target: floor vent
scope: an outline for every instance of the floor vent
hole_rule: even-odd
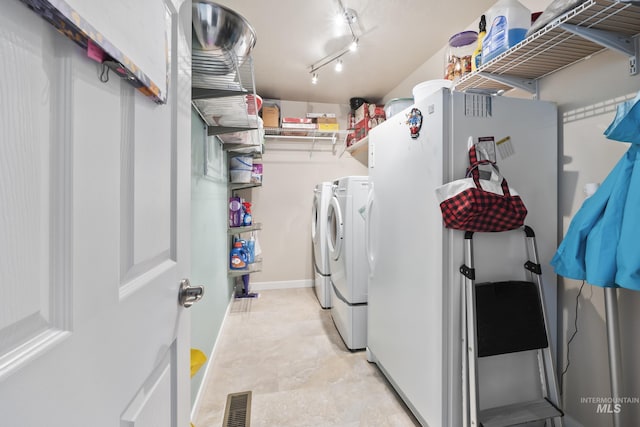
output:
[[[227,398],[223,423],[223,427],[250,427],[251,390],[245,392],[228,394]]]

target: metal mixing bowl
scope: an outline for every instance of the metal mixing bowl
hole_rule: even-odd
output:
[[[245,19],[234,11],[213,2],[205,0],[194,0],[192,4],[193,40],[193,52],[200,56],[205,56],[211,60],[207,73],[214,75],[223,75],[235,71],[236,65],[240,67],[256,43],[255,31]]]

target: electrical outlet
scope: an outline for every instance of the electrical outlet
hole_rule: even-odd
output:
[[[638,74],[637,63],[637,58],[636,56],[632,56],[630,57],[629,58],[629,71],[630,75],[634,75]]]

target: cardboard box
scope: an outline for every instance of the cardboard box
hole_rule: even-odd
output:
[[[328,117],[319,117],[315,119],[317,124],[319,125],[324,124],[337,124],[337,118],[333,117],[332,118]]]
[[[354,130],[353,134],[354,132],[355,139],[354,143],[367,136],[370,129],[369,120],[368,118],[365,118],[356,123]]]
[[[370,104],[364,103],[354,112],[355,122],[357,123],[366,118],[385,118],[384,106],[379,106],[375,104]]]
[[[356,123],[358,123],[368,117],[369,112],[368,107],[369,104],[365,103],[363,103],[354,113],[354,119]]]
[[[287,122],[283,122],[282,127],[283,131],[282,134],[286,136],[307,136],[311,132],[315,131],[317,125],[313,123],[303,123]]]
[[[318,131],[329,132],[338,131],[339,129],[339,124],[337,123],[318,123],[317,126]]]
[[[371,118],[383,118],[383,120],[386,116],[386,114],[383,106],[379,106],[374,104],[369,104],[369,108],[368,110],[370,119]]]
[[[336,118],[336,114],[334,113],[307,113],[306,116],[308,118]]]
[[[280,125],[279,120],[280,122],[280,113],[279,109],[277,105],[263,105],[261,112],[262,113],[263,125],[266,128],[278,128]]]
[[[313,119],[309,118],[289,117],[283,117],[282,120],[283,128],[285,123],[290,124],[313,124]]]
[[[317,125],[312,123],[291,123],[283,122],[282,124],[282,128],[285,129],[293,128],[298,129],[302,129],[313,130],[317,128]]]

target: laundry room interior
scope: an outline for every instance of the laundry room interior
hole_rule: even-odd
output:
[[[3,58],[0,94],[0,426],[183,427],[640,427],[640,96],[640,0],[107,0],[4,0],[0,2],[0,52]]]
[[[315,0],[156,0],[93,2],[78,0],[7,0],[0,3],[0,50],[5,78],[0,83],[2,132],[0,180],[0,425],[35,427],[44,425],[242,427],[625,427],[640,426],[640,255],[640,117],[640,2],[636,0]]]
[[[359,68],[358,74],[381,73],[394,63],[368,68],[363,53],[349,52],[346,43],[304,47],[318,57],[298,71],[308,82],[278,93],[278,66],[267,58],[274,37],[264,15],[273,5],[258,6],[248,1],[220,1],[255,27],[257,41],[252,52],[260,126],[237,145],[229,135],[207,136],[206,101],[194,101],[192,151],[193,278],[206,286],[208,295],[193,309],[193,346],[204,350],[210,362],[191,381],[194,425],[214,425],[227,417],[226,399],[235,392],[252,391],[251,425],[471,426],[476,425],[630,426],[640,423],[640,372],[633,362],[640,353],[634,332],[640,325],[637,275],[625,284],[597,282],[595,254],[579,274],[567,264],[584,262],[584,248],[568,238],[587,240],[584,222],[569,231],[573,218],[586,222],[581,206],[593,195],[626,155],[633,138],[617,140],[610,133],[625,109],[633,111],[640,85],[631,59],[605,34],[596,48],[592,36],[573,29],[572,24],[598,27],[608,12],[611,26],[632,36],[624,41],[637,48],[638,22],[622,30],[623,23],[640,19],[640,9],[633,2],[595,1],[490,1],[461,28],[448,32],[440,48],[376,96],[332,69],[336,65]],[[436,188],[465,177],[469,146],[482,151],[483,137],[491,137],[487,156],[526,204],[525,234],[521,225],[498,230],[444,224]],[[525,7],[529,32],[512,43],[518,46],[453,75],[452,52],[476,60],[480,15],[494,18],[497,9]],[[513,298],[502,315],[497,306],[480,310],[472,275],[457,270],[479,260],[478,282],[527,277],[539,286],[538,303]],[[515,334],[492,331],[498,350],[463,351],[481,339],[475,316],[495,316],[497,329],[523,321],[518,314],[540,303],[543,344],[532,343],[530,324]],[[338,0],[322,6],[347,18],[343,39],[365,45],[379,23],[366,22],[372,2]],[[227,230],[227,196],[250,203],[250,217],[258,229],[230,231],[228,239],[211,238],[211,227]],[[250,157],[262,174],[244,189],[227,176],[233,156]],[[228,252],[234,241],[250,239],[253,262],[227,274]],[[603,247],[618,244],[604,236],[620,235],[620,225],[598,231]],[[391,2],[387,13],[405,16],[416,5]],[[408,56],[420,50],[419,38],[395,47]],[[322,89],[346,84],[342,101],[335,101]],[[499,409],[521,404],[510,419],[500,418]],[[463,230],[506,232],[480,233],[468,239]],[[207,166],[215,165],[217,177],[207,177]],[[521,267],[532,260],[542,271]],[[459,47],[451,40],[472,37]],[[616,16],[618,6],[632,17]],[[365,296],[356,297],[359,282]],[[516,268],[500,270],[507,261]],[[428,148],[432,138],[440,149]]]

